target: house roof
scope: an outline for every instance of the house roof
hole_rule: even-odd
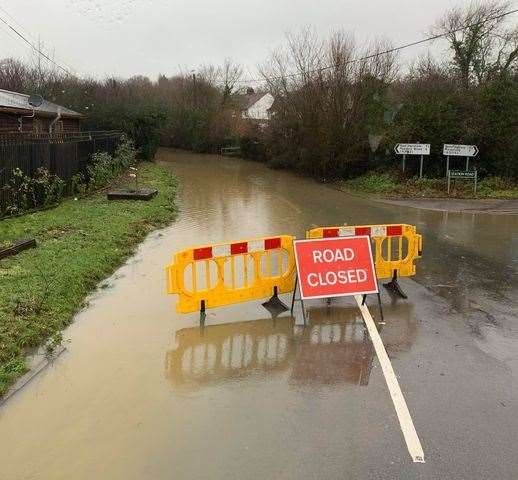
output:
[[[255,93],[236,95],[234,97],[237,104],[242,110],[247,110],[251,107],[268,93]]]
[[[0,112],[7,111],[11,113],[32,113],[33,108],[29,103],[29,95],[24,94],[0,89]],[[44,100],[41,106],[34,108],[34,111],[44,116],[56,116],[59,112],[62,116],[69,117],[75,117],[79,118],[84,116],[82,114],[48,101]]]

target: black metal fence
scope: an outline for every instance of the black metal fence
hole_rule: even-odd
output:
[[[72,180],[75,175],[81,173],[86,173],[86,167],[91,161],[93,153],[104,152],[114,154],[121,137],[121,133],[114,131],[98,131],[94,132],[70,132],[54,134],[43,133],[39,134],[0,134],[0,216],[4,213],[9,201],[9,193],[6,188],[14,177],[15,170],[19,168],[27,177],[32,177],[38,168],[42,167],[48,170],[50,174],[56,175],[65,182],[65,194],[72,194]]]

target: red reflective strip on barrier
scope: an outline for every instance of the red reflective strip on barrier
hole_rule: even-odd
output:
[[[370,227],[356,227],[355,230],[355,235],[369,235],[371,234],[371,230]]]
[[[403,230],[401,225],[397,225],[399,226],[387,226],[387,236],[401,236],[402,234],[402,230]]]
[[[231,255],[247,253],[248,251],[248,246],[247,242],[243,242],[239,243],[231,244]]]
[[[196,260],[201,260],[205,259],[212,258],[212,247],[205,247],[203,248],[198,248],[193,250],[193,259]]]
[[[339,229],[337,228],[324,228],[323,231],[323,238],[328,238],[337,237],[338,235]]]
[[[264,240],[264,248],[265,250],[276,249],[281,247],[281,238],[270,238]]]

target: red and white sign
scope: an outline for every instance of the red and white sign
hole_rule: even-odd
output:
[[[346,237],[300,240],[294,242],[295,255],[301,295],[302,299],[324,298],[362,294],[378,293],[378,287],[369,236]]]

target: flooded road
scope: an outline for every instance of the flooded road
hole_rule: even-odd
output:
[[[131,260],[108,279],[65,333],[67,351],[0,409],[0,480],[119,479],[353,479],[518,478],[518,459],[515,454],[518,433],[518,216],[434,212],[384,204],[353,197],[311,180],[240,160],[162,150],[158,158],[178,176],[182,182],[181,211],[177,223],[148,237]],[[409,296],[409,301],[394,300],[383,293],[386,324],[380,332],[397,374],[425,452],[426,464],[411,463],[384,380],[358,311],[351,300],[334,301],[331,308],[318,301],[309,304],[309,322],[305,329],[287,313],[273,320],[259,301],[208,311],[205,329],[200,329],[197,314],[177,315],[173,298],[165,294],[164,268],[174,252],[192,245],[285,233],[301,237],[309,226],[349,223],[414,223],[423,235],[425,254],[418,266],[418,277],[400,282]]]

